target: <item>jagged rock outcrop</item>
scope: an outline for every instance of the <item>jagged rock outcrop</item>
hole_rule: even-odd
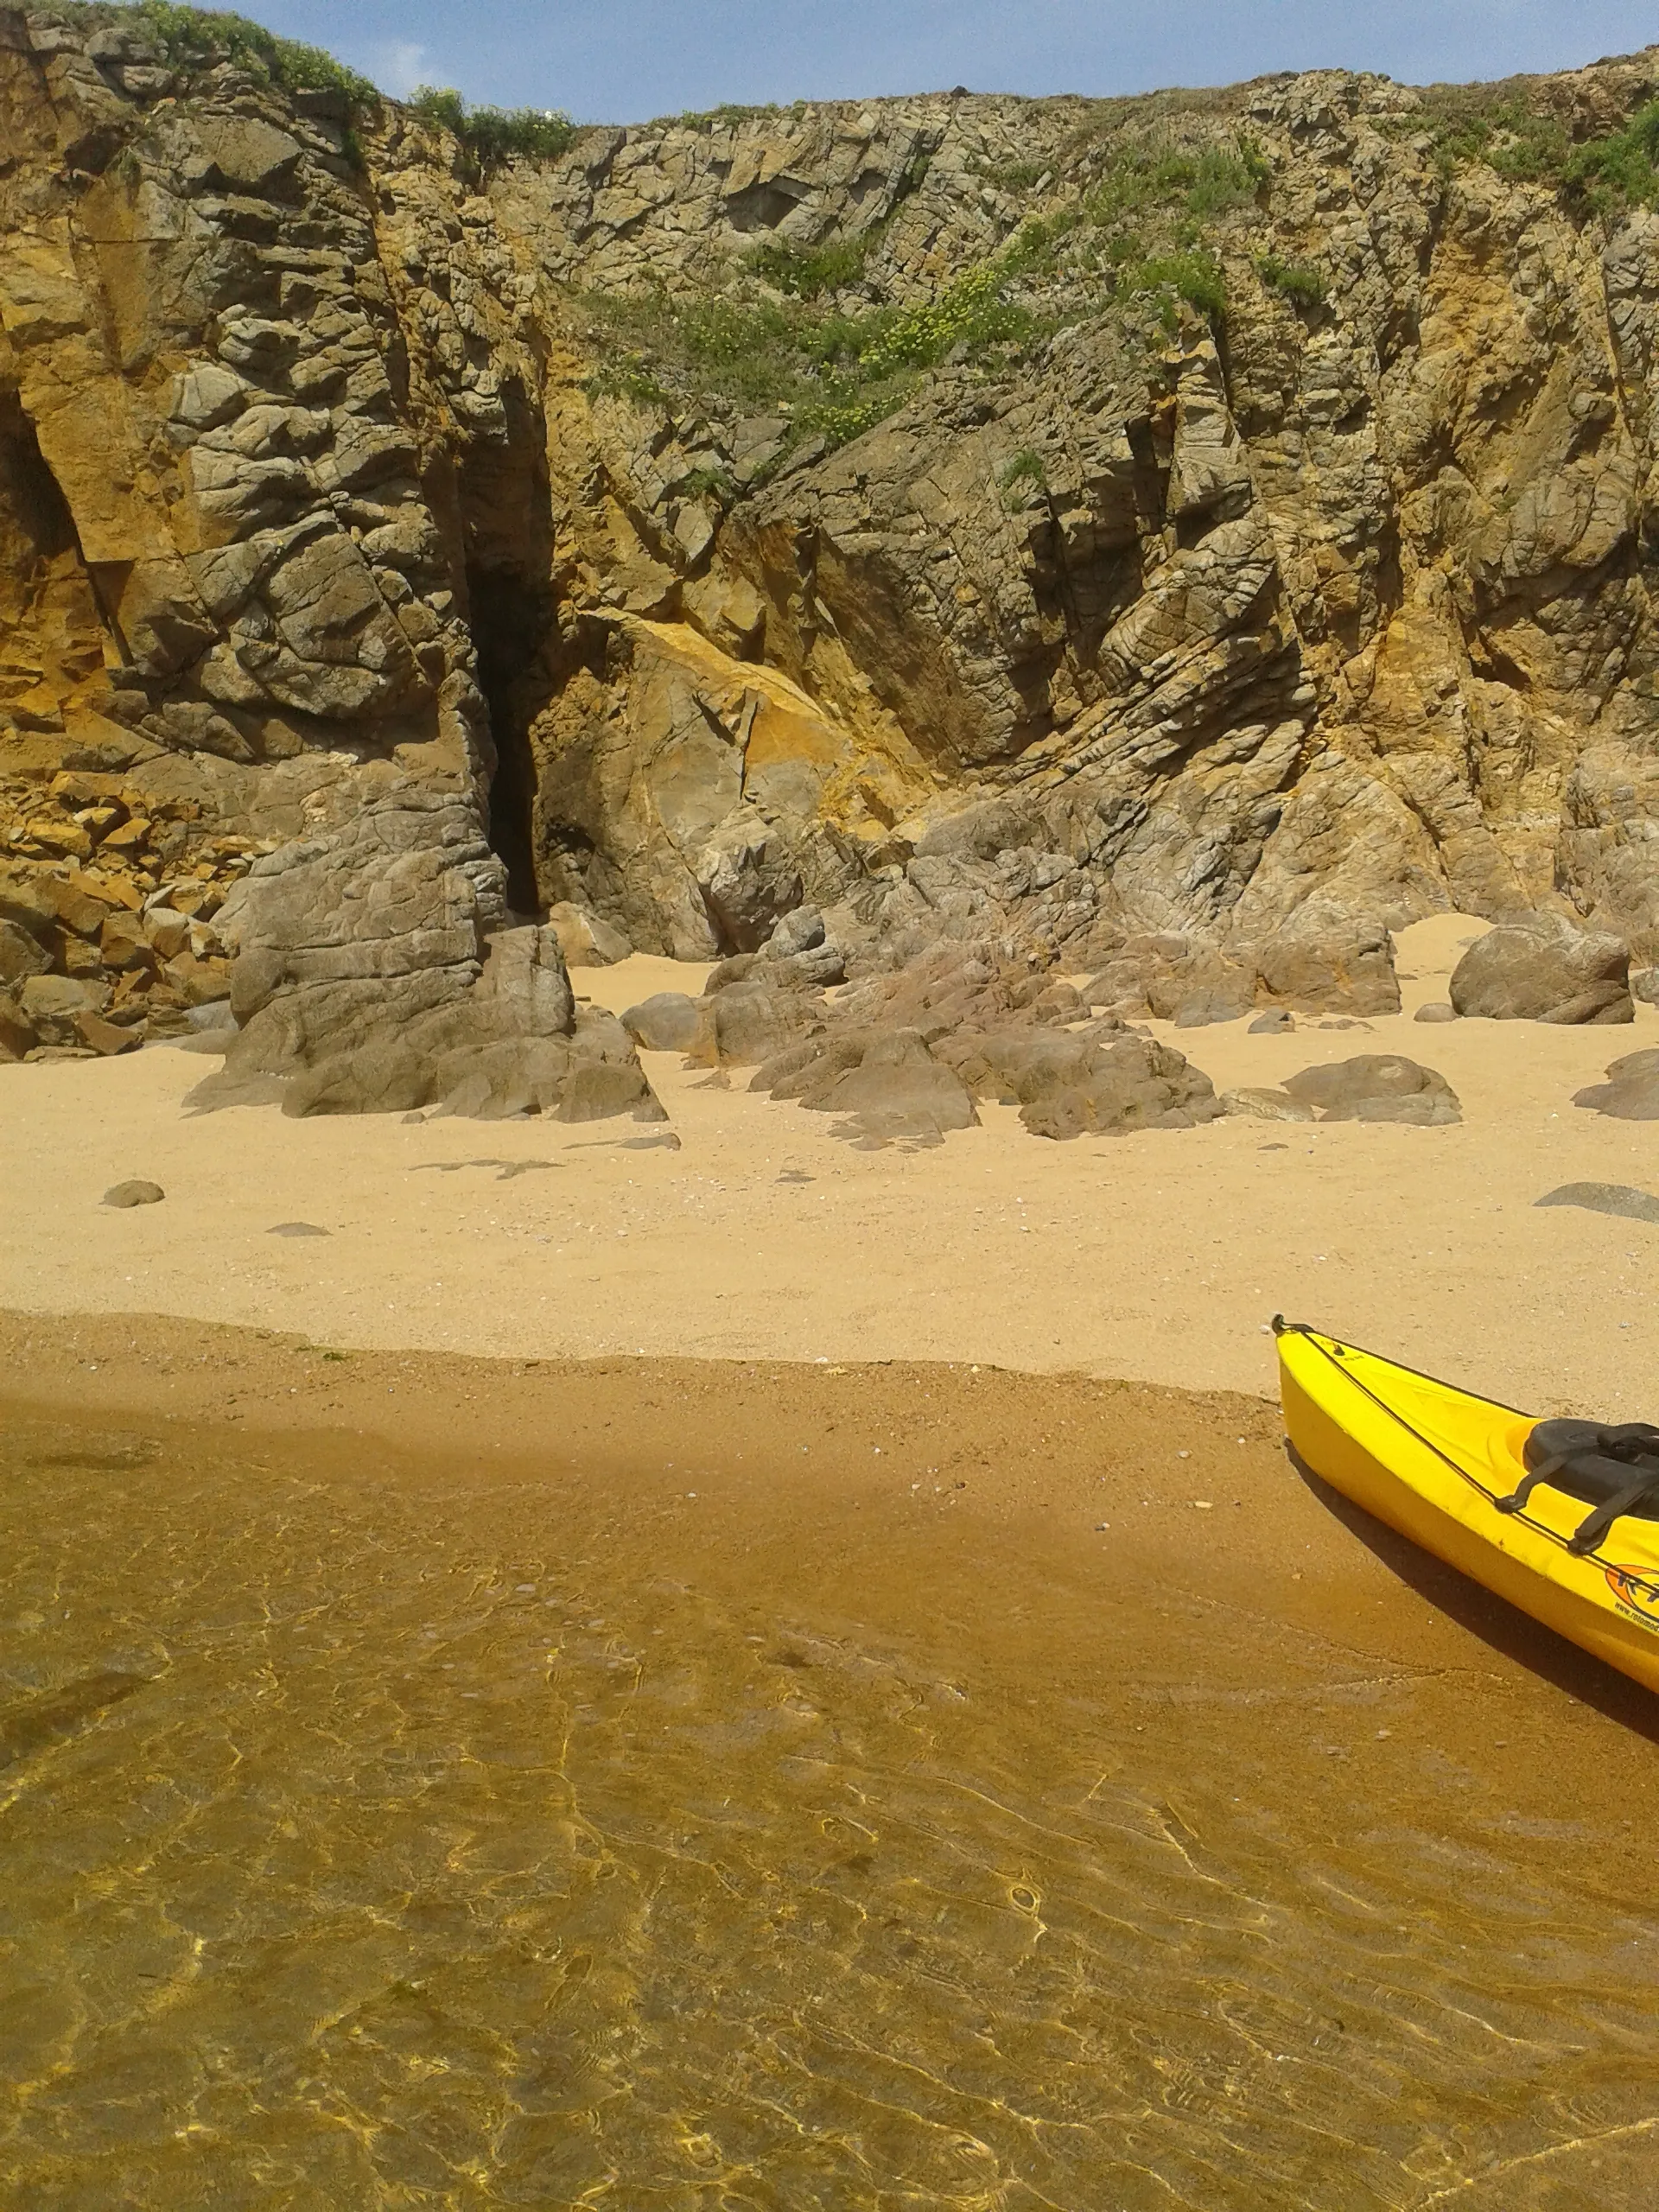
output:
[[[953,944],[1124,985],[1112,1006],[1198,1022],[1272,1006],[1366,1014],[1397,1006],[1386,931],[1435,909],[1565,918],[1659,957],[1659,711],[1653,601],[1659,213],[1584,167],[1656,93],[1656,53],[1509,88],[1477,134],[1448,135],[1440,96],[1333,71],[1140,103],[934,96],[580,130],[563,157],[481,169],[448,133],[406,108],[282,85],[206,41],[187,58],[118,10],[0,7],[0,1052],[118,1051],[226,1001],[310,1083],[329,1055],[316,992],[349,981],[413,1022],[408,975],[273,975],[269,955],[385,946],[372,906],[323,871],[329,916],[301,945],[250,932],[287,852],[396,809],[439,878],[455,807],[500,865],[474,885],[473,952],[417,971],[480,1007],[493,941],[556,909],[571,950],[753,956],[796,913],[820,913],[844,972],[868,976]]]
[[[197,1087],[191,1102],[200,1108],[276,1097],[290,1115],[416,1109],[431,1105],[483,1117],[536,1111],[579,1122],[631,1109],[639,1119],[663,1119],[628,1035],[612,1015],[576,1007],[556,932],[548,925],[502,926],[503,869],[466,799],[406,790],[370,806],[339,831],[288,846],[256,863],[221,912],[220,927],[236,948],[230,1003],[239,1026],[221,1071]]]
[[[845,1027],[771,1057],[758,1071],[751,1088],[768,1090],[774,1098],[797,1098],[804,1108],[843,1116],[836,1133],[865,1146],[879,1146],[898,1140],[926,1144],[938,1143],[948,1132],[975,1126],[979,1119],[969,1090],[954,1071],[938,1059],[918,1032],[901,1027],[872,1030]]]

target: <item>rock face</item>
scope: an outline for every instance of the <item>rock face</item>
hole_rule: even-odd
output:
[[[1503,1020],[1523,1019],[1564,1025],[1630,1022],[1635,1014],[1629,983],[1629,947],[1618,938],[1605,934],[1584,932],[1558,923],[1541,919],[1497,927],[1482,936],[1464,955],[1450,979],[1451,1005],[1457,1014]]]
[[[423,1030],[423,1065],[490,1052],[489,1098],[575,1096],[549,1070],[595,1027],[547,1027],[562,965],[534,930],[547,915],[568,960],[641,950],[809,963],[765,988],[900,969],[943,944],[992,944],[1002,964],[1103,980],[1100,1008],[1198,1024],[1272,1007],[1352,1016],[1395,1010],[1389,928],[1451,905],[1503,922],[1546,914],[1659,958],[1659,632],[1652,608],[1659,213],[1573,177],[1654,95],[1652,54],[1493,92],[1479,159],[1439,94],[1332,72],[1143,103],[940,95],[580,130],[559,160],[480,168],[448,133],[394,104],[283,86],[194,33],[107,10],[0,10],[0,1055],[117,1050],[228,1000],[248,1027],[227,1072],[266,1075],[281,1051],[318,1103],[422,1090],[390,1041],[363,1080],[323,1074],[373,998]],[[398,887],[288,860],[395,810],[433,942],[393,925]],[[303,867],[328,908],[301,938],[272,922],[283,871]],[[1602,969],[1532,1018],[1611,1019],[1619,999]],[[749,1044],[768,1019],[753,995],[714,1019]]]
[[[502,869],[465,801],[407,790],[366,809],[338,832],[286,847],[256,864],[226,908],[221,925],[238,951],[232,974],[232,1004],[241,1026],[219,1071],[191,1094],[198,1108],[276,1096],[291,1115],[412,1109],[432,1104],[480,1117],[535,1111],[575,1122],[630,1109],[641,1118],[663,1118],[627,1033],[611,1015],[577,1011],[556,934],[548,925],[486,926],[499,912]]]

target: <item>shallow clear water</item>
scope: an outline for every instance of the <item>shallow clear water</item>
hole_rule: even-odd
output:
[[[1659,2198],[1653,2025],[1659,1922],[1594,1880],[1594,1819],[1525,1820],[1442,1751],[1374,1777],[1363,1757],[1399,1693],[1325,1649],[1215,1637],[1190,1602],[1103,1621],[1038,1560],[998,1559],[993,1604],[976,1602],[972,1561],[876,1530],[823,1576],[789,1544],[711,1547],[681,1519],[646,1525],[613,1500],[505,1479],[462,1489],[432,1476],[130,1438],[79,1443],[41,1427],[0,1446],[0,2199],[36,2209],[264,2207],[970,2208],[1007,2212],[1456,2206],[1459,2212],[1638,2212]]]

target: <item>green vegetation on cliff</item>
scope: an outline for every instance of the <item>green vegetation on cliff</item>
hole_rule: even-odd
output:
[[[1316,269],[1306,264],[1287,263],[1274,253],[1268,253],[1259,257],[1255,265],[1262,283],[1300,306],[1319,306],[1326,301],[1328,288],[1325,278]]]
[[[67,19],[85,25],[133,23],[148,35],[170,67],[192,73],[226,60],[287,92],[334,91],[352,102],[376,102],[381,97],[373,84],[321,48],[277,36],[259,24],[237,14],[174,4],[174,0],[132,0],[132,4],[71,4],[59,10]]]
[[[837,446],[875,425],[905,403],[924,372],[948,359],[976,362],[1000,351],[1012,356],[1046,334],[1051,325],[1004,296],[1012,271],[1000,259],[970,268],[929,302],[849,313],[817,308],[803,298],[766,299],[751,290],[683,297],[590,297],[587,305],[628,349],[594,376],[590,388],[649,403],[671,404],[670,379],[693,397],[718,397],[756,411],[776,410],[787,416],[791,442],[816,435]]]
[[[1538,105],[1540,87],[1516,79],[1492,86],[1432,86],[1422,94],[1420,108],[1386,120],[1382,127],[1392,137],[1427,136],[1433,157],[1448,179],[1460,165],[1481,162],[1510,182],[1537,182],[1563,193],[1569,203],[1591,214],[1611,214],[1627,206],[1659,204],[1659,101],[1650,101],[1633,114],[1623,130],[1574,143],[1562,116]]]
[[[542,161],[556,159],[567,149],[575,134],[575,127],[565,112],[528,107],[509,110],[490,105],[473,108],[454,88],[422,86],[412,93],[407,105],[424,119],[448,130],[481,168],[493,168],[514,156]]]

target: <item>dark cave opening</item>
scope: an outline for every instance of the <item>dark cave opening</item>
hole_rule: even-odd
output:
[[[16,393],[0,388],[0,508],[14,517],[37,557],[53,558],[78,543],[71,513],[58,481],[41,454],[33,422],[25,415]]]
[[[512,572],[468,568],[467,584],[480,685],[488,707],[498,764],[489,792],[488,831],[490,844],[506,868],[508,906],[519,915],[536,916],[545,906],[537,880],[535,820],[537,769],[528,730],[541,696],[534,673],[552,615],[545,595]]]

